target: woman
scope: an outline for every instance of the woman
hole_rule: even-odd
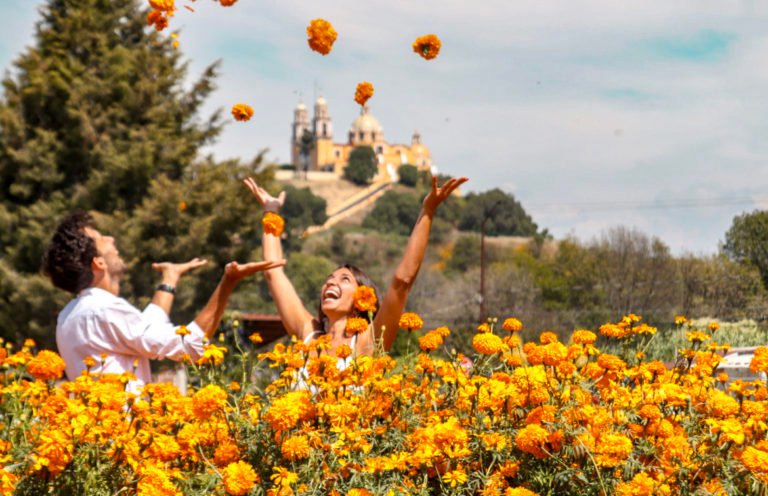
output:
[[[398,322],[424,257],[435,212],[438,206],[454,192],[467,178],[451,178],[439,189],[437,185],[437,179],[433,177],[431,190],[424,200],[421,211],[409,239],[402,259],[382,300],[377,297],[379,304],[373,319],[373,333],[369,330],[359,334],[350,334],[346,331],[348,318],[358,316],[354,304],[354,292],[360,285],[375,288],[369,278],[354,266],[346,265],[339,267],[328,277],[321,290],[321,299],[318,317],[313,316],[306,308],[281,266],[264,272],[268,287],[284,325],[289,334],[305,342],[324,334],[330,335],[331,354],[339,346],[347,344],[357,356],[373,354],[375,340],[381,339],[385,352],[393,346],[399,328]],[[278,213],[285,200],[285,192],[281,192],[277,198],[270,195],[250,177],[243,181],[266,212]],[[281,260],[283,256],[280,238],[265,229],[262,243],[264,260]]]

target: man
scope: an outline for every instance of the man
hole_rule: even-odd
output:
[[[182,264],[167,263],[153,264],[153,268],[161,273],[161,282],[150,303],[142,312],[119,296],[121,279],[127,267],[119,255],[113,236],[103,236],[95,227],[93,218],[85,212],[75,212],[63,220],[57,228],[43,258],[43,269],[55,286],[76,295],[58,315],[56,338],[59,352],[66,364],[66,374],[72,381],[86,369],[85,361],[89,356],[97,363],[92,372],[117,374],[133,370],[137,379],[128,389],[137,393],[144,384],[151,381],[149,360],[168,358],[179,361],[187,353],[194,361],[202,355],[204,338],[210,339],[217,328],[231,292],[240,280],[249,275],[283,265],[285,261],[239,264],[233,261],[226,266],[223,276],[208,302],[186,329],[190,333],[183,338],[168,316],[173,302],[176,285],[183,274],[207,262],[197,258]]]

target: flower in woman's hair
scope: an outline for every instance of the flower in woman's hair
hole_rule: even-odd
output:
[[[256,484],[260,479],[258,475],[248,463],[242,461],[238,461],[230,464],[222,470],[223,474],[224,487],[228,494],[237,496],[244,495],[251,491]]]
[[[43,350],[29,361],[27,365],[27,372],[36,379],[44,381],[46,380],[59,379],[63,375],[66,365],[64,361],[57,353],[47,350]]]
[[[508,331],[513,332],[518,332],[523,329],[523,325],[521,321],[516,318],[507,318],[503,323],[503,328]]]
[[[333,44],[337,38],[337,33],[331,24],[326,20],[319,18],[311,21],[309,26],[306,29],[308,39],[308,43],[311,49],[326,56],[331,50]]]
[[[167,12],[172,11],[175,9],[174,0],[149,0],[149,4],[154,10]]]
[[[362,312],[372,312],[376,310],[377,300],[376,294],[373,288],[363,285],[357,287],[353,296],[355,308]]]
[[[437,56],[441,48],[441,40],[434,34],[428,34],[417,38],[412,45],[413,51],[417,53],[425,59],[430,60]]]
[[[335,352],[336,356],[341,359],[345,359],[351,355],[353,351],[350,346],[346,345],[347,344],[343,344],[336,347]]]
[[[423,326],[423,321],[417,313],[407,312],[402,314],[399,320],[398,324],[401,328],[412,331],[415,330],[420,330]]]
[[[373,85],[369,82],[365,81],[358,84],[356,88],[355,96],[355,100],[359,105],[364,106],[369,99],[373,96],[374,92]]]
[[[265,233],[280,237],[283,232],[284,228],[284,222],[283,218],[279,215],[275,213],[271,212],[266,212],[262,218],[262,225]]]
[[[248,105],[243,103],[239,103],[234,105],[231,110],[233,117],[238,121],[246,121],[250,120],[254,112],[252,107]]]
[[[346,323],[345,330],[346,334],[351,335],[359,334],[367,330],[369,323],[366,319],[358,317],[348,317]]]

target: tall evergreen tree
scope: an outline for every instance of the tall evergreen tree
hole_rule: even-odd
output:
[[[65,213],[75,208],[104,213],[104,218],[129,218],[134,209],[141,205],[155,180],[178,181],[199,150],[220,132],[219,112],[204,120],[197,117],[201,104],[213,89],[216,65],[209,66],[188,91],[184,87],[187,66],[167,38],[146,26],[146,12],[136,0],[49,0],[41,9],[35,44],[20,55],[3,81],[3,94],[0,98],[0,336],[14,339],[32,335],[50,345],[54,316],[67,296],[49,287],[38,273],[41,257],[53,227]]]

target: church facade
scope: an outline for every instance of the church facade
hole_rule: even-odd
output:
[[[410,145],[389,143],[385,140],[383,128],[367,106],[361,108],[361,113],[352,123],[346,137],[346,142],[342,143],[334,142],[333,124],[326,100],[322,96],[315,101],[313,118],[310,122],[307,106],[301,103],[295,108],[291,140],[291,161],[297,171],[320,171],[331,172],[341,176],[348,162],[351,151],[358,146],[372,146],[377,158],[380,176],[388,175],[394,177],[399,166],[405,164],[415,165],[419,170],[431,171],[433,166],[429,148],[422,144],[420,135],[417,131],[413,134]]]

